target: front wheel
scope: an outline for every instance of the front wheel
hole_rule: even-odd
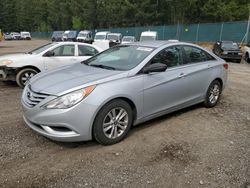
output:
[[[16,81],[19,86],[19,87],[24,88],[27,83],[31,77],[32,78],[35,74],[39,73],[37,71],[31,68],[26,68],[21,70],[17,73],[16,77]]]
[[[132,110],[129,104],[126,102],[122,100],[114,100],[104,106],[98,113],[93,126],[93,135],[97,142],[104,145],[109,145],[114,144],[119,142],[125,138],[132,124],[133,115],[132,114]]]
[[[214,80],[210,85],[207,91],[206,96],[204,103],[205,107],[210,108],[215,107],[218,102],[220,98],[222,90],[222,87],[219,81],[218,80]]]

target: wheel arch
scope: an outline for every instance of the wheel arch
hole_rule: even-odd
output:
[[[109,103],[115,100],[122,100],[128,103],[130,106],[132,110],[133,119],[133,123],[135,121],[137,117],[137,109],[135,104],[129,97],[121,96],[117,96],[117,97],[110,99],[104,102],[101,106],[97,111],[94,117],[91,125],[91,130],[90,128],[92,139],[94,139],[93,132],[93,127],[95,126],[93,126],[96,119],[97,115],[103,107]],[[133,124],[132,122],[132,126]]]
[[[18,72],[24,69],[29,68],[36,70],[38,73],[42,71],[38,68],[39,67],[28,65],[26,66],[21,67],[17,69],[16,68],[16,72]]]

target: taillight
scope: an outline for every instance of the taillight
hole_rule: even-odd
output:
[[[229,66],[226,62],[224,65],[223,63],[223,67],[227,70]]]

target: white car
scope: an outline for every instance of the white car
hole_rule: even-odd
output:
[[[158,33],[155,31],[144,31],[146,32],[142,32],[140,37],[140,41],[151,41],[158,40]]]
[[[24,32],[20,32],[21,38],[23,40],[31,40],[31,36],[30,32],[22,31]]]
[[[59,43],[50,43],[40,47],[30,52],[23,54],[15,54],[3,56],[0,56],[0,80],[5,81],[11,80],[12,81],[16,81],[19,86],[23,88],[26,84],[29,79],[36,74],[42,71],[49,70],[59,67],[64,66],[83,61],[95,55],[103,50],[100,48],[93,45],[83,43],[71,42],[61,42]]]
[[[245,61],[249,63],[250,63],[250,40],[247,45],[244,47],[242,51],[243,51],[243,56]]]
[[[12,40],[20,40],[21,38],[21,37],[20,33],[16,32],[11,32],[10,34],[12,38]]]

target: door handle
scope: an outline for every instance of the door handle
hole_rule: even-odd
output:
[[[185,76],[185,73],[180,73],[178,77],[179,78],[181,78]]]

